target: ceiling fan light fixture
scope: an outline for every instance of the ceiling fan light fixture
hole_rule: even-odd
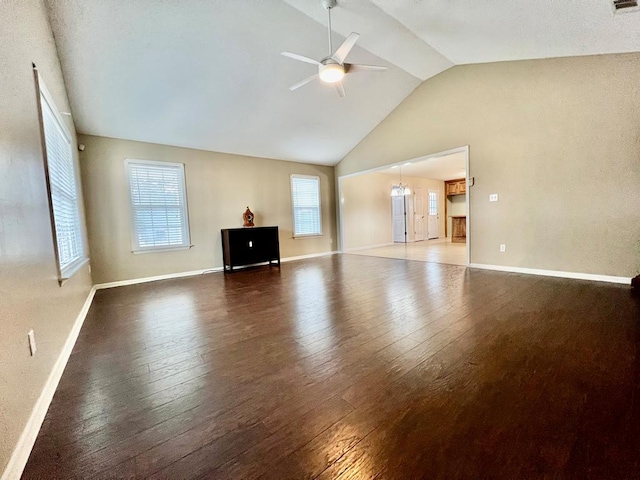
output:
[[[332,40],[331,17],[331,11],[337,4],[337,0],[322,0],[322,5],[327,11],[327,28],[329,48],[329,55],[319,61],[302,55],[289,52],[281,52],[281,55],[285,56],[297,61],[317,65],[318,69],[318,73],[307,78],[289,87],[289,90],[294,91],[318,78],[324,83],[333,84],[337,93],[341,97],[345,97],[345,90],[341,81],[347,74],[369,71],[384,71],[388,67],[373,65],[369,65],[345,63],[347,57],[355,45],[359,37],[359,33],[353,32],[345,39],[337,50],[333,50]]]
[[[344,68],[342,65],[333,63],[319,65],[319,76],[322,81],[326,83],[334,83],[338,82],[342,80],[345,74]]]

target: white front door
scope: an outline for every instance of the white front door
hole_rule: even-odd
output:
[[[439,237],[439,216],[438,212],[439,208],[438,201],[439,191],[430,189],[429,192],[428,215],[428,239],[435,239]]]
[[[393,242],[406,243],[405,216],[405,196],[398,196],[396,197],[392,197],[393,227]]]
[[[422,187],[415,187],[414,190],[414,241],[423,241],[425,237],[425,230],[424,207],[424,193]]]

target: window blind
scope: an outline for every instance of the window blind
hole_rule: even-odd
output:
[[[190,246],[184,170],[184,164],[136,160],[126,160],[126,166],[129,180],[132,215],[132,245],[134,251],[187,247]]]
[[[40,95],[42,115],[42,121],[45,140],[48,180],[50,191],[50,197],[56,241],[59,272],[62,279],[69,277],[76,267],[84,258],[82,229],[76,181],[76,172],[71,149],[71,138],[55,113],[54,106],[44,93],[43,85],[40,84],[41,91]]]
[[[292,200],[294,225],[294,236],[322,235],[321,220],[320,189],[320,178],[316,176],[291,175]]]

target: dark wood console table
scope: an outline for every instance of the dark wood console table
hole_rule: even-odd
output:
[[[224,229],[221,230],[223,255],[223,267],[225,272],[232,271],[234,267],[263,263],[267,262],[272,266],[276,261],[278,266],[280,265],[280,258],[278,229],[277,225],[268,227],[255,227]]]

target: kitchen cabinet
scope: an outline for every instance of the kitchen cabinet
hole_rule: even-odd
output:
[[[459,195],[466,194],[466,179],[457,179],[453,180],[445,181],[445,187],[446,195],[450,196],[451,195]]]

